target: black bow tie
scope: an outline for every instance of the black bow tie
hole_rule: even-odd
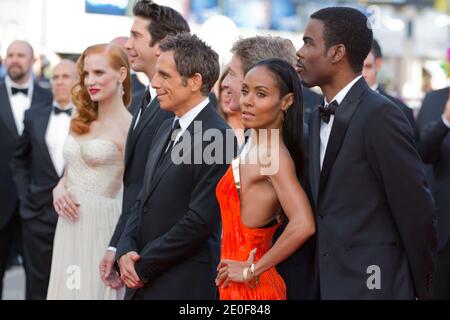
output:
[[[13,95],[14,95],[20,92],[24,94],[24,95],[28,95],[28,88],[21,88],[11,87],[12,96]]]
[[[68,115],[69,116],[73,115],[72,114],[72,109],[74,108],[62,109],[58,108],[60,107],[54,106],[53,108],[55,115],[57,115],[61,113],[64,113]]]
[[[326,107],[323,106],[319,106],[319,110],[320,116],[322,120],[323,121],[328,124],[330,120],[330,116],[335,114],[336,109],[338,106],[338,104],[336,100],[334,100]]]

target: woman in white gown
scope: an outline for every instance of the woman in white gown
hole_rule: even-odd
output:
[[[69,136],[64,147],[64,156],[66,163],[66,169],[63,177],[53,192],[55,208],[59,215],[54,241],[52,264],[47,299],[120,299],[121,279],[110,279],[111,287],[105,285],[99,276],[98,266],[111,237],[121,212],[121,198],[125,143],[132,117],[127,110],[131,97],[130,70],[127,54],[117,45],[102,44],[87,48],[80,57],[77,64],[80,80],[71,92],[77,111],[72,120]]]

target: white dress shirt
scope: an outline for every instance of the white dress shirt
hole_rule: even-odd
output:
[[[68,114],[64,113],[59,113],[57,116],[53,110],[50,115],[49,121],[47,127],[45,138],[48,150],[54,166],[55,170],[59,176],[62,176],[64,172],[65,162],[63,156],[63,151],[64,145],[69,133],[70,124],[71,118]],[[64,107],[59,107],[55,101],[53,105],[62,109],[68,109],[73,108],[72,103]]]
[[[25,111],[30,107],[31,103],[31,99],[33,92],[33,81],[31,77],[27,83],[22,85],[18,84],[11,80],[10,76],[5,76],[5,84],[7,89],[11,107],[15,122],[18,134],[21,135],[23,131],[24,127],[23,123]],[[28,94],[26,95],[21,92],[12,95],[11,87],[15,87],[21,89],[28,89]]]
[[[150,82],[146,90],[149,90],[151,97],[150,103],[145,107],[148,108],[151,103],[156,97],[157,96],[156,89],[154,89],[151,85],[151,83]],[[139,110],[135,124],[133,128],[133,130],[135,129],[140,119],[142,110],[140,107],[140,110]]]
[[[206,97],[203,101],[180,117],[175,116],[172,127],[177,119],[179,120],[180,128],[181,128],[178,133],[174,141],[174,144],[178,141],[181,136],[186,130],[189,126],[194,120],[197,116],[208,104],[210,102],[208,97]],[[108,251],[116,252],[117,249],[114,247],[108,247]],[[152,100],[153,98],[154,97],[152,93]]]
[[[320,168],[322,171],[322,167],[327,147],[334,120],[334,115],[330,115],[330,120],[328,124],[321,120],[320,135]],[[326,102],[326,97],[324,97],[324,106],[327,107],[331,102],[336,101],[340,105],[343,100],[347,94],[353,86],[362,76],[360,75],[354,79],[340,91],[337,94],[330,102]]]
[[[188,127],[194,120],[197,116],[208,104],[210,102],[208,97],[205,98],[205,99],[196,106],[187,112],[182,116],[179,118],[175,115],[174,124],[177,119],[179,120],[180,127],[181,129],[178,133],[174,141],[174,144],[178,141],[181,136],[185,131]]]

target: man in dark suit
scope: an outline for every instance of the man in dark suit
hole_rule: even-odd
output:
[[[53,104],[45,104],[39,107],[29,109],[25,114],[23,135],[18,140],[12,164],[14,181],[16,185],[20,201],[20,215],[22,219],[22,239],[26,277],[26,299],[39,300],[46,300],[51,265],[54,234],[58,215],[54,212],[52,190],[57,184],[64,171],[63,147],[68,134],[73,106],[71,100],[71,89],[76,82],[78,77],[75,62],[68,60],[63,60],[53,69],[52,82]]]
[[[158,132],[145,170],[144,185],[136,203],[133,207],[134,211],[119,242],[117,255],[119,259],[121,277],[128,287],[126,299],[216,299],[215,276],[220,254],[220,211],[215,194],[216,185],[225,172],[234,155],[235,139],[229,139],[231,144],[227,145],[226,132],[229,128],[209,101],[208,95],[219,75],[218,55],[208,46],[197,37],[186,34],[180,34],[161,43],[161,54],[158,60],[156,74],[151,83],[156,88],[161,108],[174,112],[175,117],[165,121]],[[215,132],[213,139],[203,139],[205,132]],[[216,148],[212,159],[210,149],[214,144]]]
[[[412,109],[407,106],[403,101],[388,94],[378,83],[378,74],[381,69],[383,62],[383,58],[381,48],[378,43],[374,38],[371,50],[368,55],[364,61],[363,67],[362,74],[370,88],[376,91],[390,100],[404,113],[410,123],[415,135],[415,139],[418,140],[418,134],[415,121],[414,116]]]
[[[363,63],[372,45],[372,31],[369,27],[367,17],[356,9],[341,7],[324,8],[312,14],[304,32],[304,45],[298,52],[297,70],[306,86],[319,85],[324,93],[325,106],[313,112],[310,118],[309,151],[309,174],[317,225],[318,243],[317,255],[321,299],[426,299],[432,297],[432,276],[434,267],[435,233],[432,218],[434,208],[432,198],[426,184],[420,157],[416,150],[411,127],[402,112],[389,100],[371,90],[361,75]]]
[[[132,97],[134,101],[140,101],[138,108],[132,108],[133,119],[126,142],[125,155],[125,164],[122,212],[106,253],[100,265],[100,276],[107,285],[112,285],[107,279],[111,276],[115,279],[116,274],[114,268],[116,245],[124,229],[132,207],[143,184],[143,175],[145,166],[154,137],[162,122],[172,116],[171,112],[160,109],[156,91],[150,84],[146,91]],[[190,32],[189,27],[185,19],[178,12],[171,8],[159,5],[150,1],[141,0],[136,3],[133,10],[135,18],[128,40],[124,45],[128,53],[131,63],[131,67],[137,72],[144,72],[150,81],[155,74],[156,61],[159,55],[159,42],[168,35],[174,35],[181,32]]]
[[[22,133],[23,129],[24,112],[31,106],[37,106],[43,103],[47,102],[51,103],[51,93],[43,89],[33,82],[31,75],[31,67],[34,61],[34,55],[33,50],[30,44],[24,41],[15,41],[8,47],[5,62],[7,73],[5,82],[0,84],[0,148],[1,152],[0,157],[0,282],[0,297],[2,292],[2,280],[6,267],[9,253],[14,231],[18,226],[19,221],[18,208],[18,196],[14,184],[10,164],[14,151],[17,140]]]
[[[450,87],[430,92],[424,98],[418,117],[418,125],[421,138],[418,145],[419,151],[425,163],[432,165],[432,176],[433,180],[432,187],[433,193],[436,203],[437,233],[438,237],[438,250],[436,262],[435,293],[434,297],[437,299],[450,299],[450,196],[450,137],[448,133],[450,129]]]
[[[308,124],[311,113],[321,105],[323,101],[323,96],[306,87],[303,87],[303,100],[304,116],[304,120],[305,124]]]

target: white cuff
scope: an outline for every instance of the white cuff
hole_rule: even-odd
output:
[[[117,248],[113,247],[108,247],[107,251],[108,249],[108,251],[117,252]]]
[[[446,126],[446,127],[450,129],[450,123],[443,114],[441,117],[441,118],[443,122]]]

